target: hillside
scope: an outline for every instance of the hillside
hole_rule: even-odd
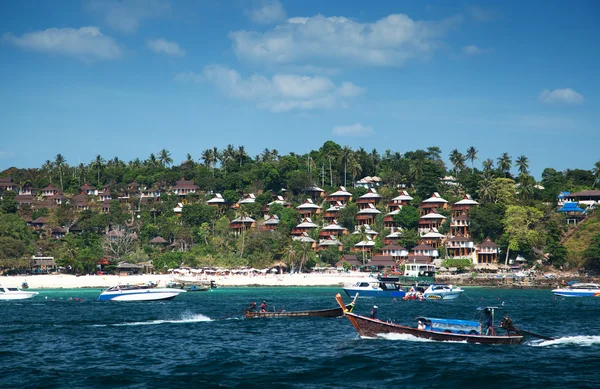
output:
[[[568,259],[570,263],[575,263],[582,264],[582,252],[589,247],[592,241],[593,236],[594,236],[600,232],[600,212],[596,211],[587,218],[585,222],[583,222],[577,230],[564,244],[568,250]]]

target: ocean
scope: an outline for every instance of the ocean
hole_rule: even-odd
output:
[[[367,314],[374,304],[378,305],[379,319],[413,325],[417,316],[473,319],[478,306],[501,306],[519,328],[557,338],[551,341],[529,340],[523,345],[493,346],[427,341],[409,337],[392,335],[379,339],[361,339],[346,318],[308,318],[242,319],[242,312],[252,300],[259,304],[265,299],[270,309],[302,310],[332,308],[336,306],[334,295],[339,292],[349,301],[340,288],[312,288],[222,288],[206,292],[189,292],[167,302],[98,302],[97,298],[101,291],[97,289],[43,290],[34,299],[18,302],[0,302],[0,388],[169,388],[173,387],[282,388],[600,388],[600,298],[557,298],[548,290],[508,290],[485,288],[467,288],[464,296],[455,301],[439,302],[395,301],[391,299],[359,299],[354,313]]]

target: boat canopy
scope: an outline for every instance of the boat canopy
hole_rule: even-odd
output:
[[[468,320],[450,319],[431,318],[425,317],[418,317],[417,320],[431,323],[432,327],[452,327],[456,326],[467,327],[473,327],[480,328],[480,322]]]

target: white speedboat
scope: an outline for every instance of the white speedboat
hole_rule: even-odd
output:
[[[555,295],[565,297],[600,297],[600,284],[590,283],[574,283],[565,288],[560,288],[552,290]]]
[[[459,287],[456,287],[452,285],[442,284],[432,284],[424,291],[423,295],[424,299],[429,300],[452,300],[457,298],[464,293],[464,290]]]
[[[173,299],[181,293],[185,293],[185,290],[172,288],[158,288],[146,285],[119,285],[109,288],[102,292],[98,299],[101,301],[145,301],[168,300]]]
[[[354,297],[358,294],[361,297],[390,297],[403,298],[406,293],[398,283],[396,283],[397,277],[384,278],[380,277],[381,278],[369,278],[358,281],[352,285],[345,286],[343,289],[349,297]]]
[[[34,292],[24,291],[19,288],[15,287],[6,287],[0,286],[0,300],[19,300],[28,299],[33,297],[39,294],[38,292]]]

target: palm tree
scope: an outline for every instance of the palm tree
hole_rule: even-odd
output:
[[[480,198],[484,201],[489,202],[493,200],[493,189],[492,185],[493,185],[492,177],[487,174],[482,174],[482,180],[479,181],[478,188],[477,192]]]
[[[160,162],[164,167],[168,167],[169,166],[173,163],[173,159],[171,158],[171,154],[168,150],[163,148],[159,153],[159,157],[158,158]]]
[[[151,153],[149,157],[145,162],[151,167],[153,167],[157,166],[158,162],[158,161],[154,153]]]
[[[451,151],[450,156],[450,161],[453,165],[456,173],[460,172],[465,166],[465,156],[456,149],[455,149]]]
[[[532,198],[534,194],[534,190],[535,182],[534,178],[530,176],[526,173],[521,173],[519,181],[519,191],[518,195],[521,200],[528,200]]]
[[[97,170],[97,185],[100,186],[100,172],[102,168],[105,161],[101,156],[101,155],[98,154],[92,164]]]
[[[242,162],[248,157],[248,155],[245,151],[245,150],[244,146],[239,146],[236,154],[239,159],[240,163],[240,167],[242,166]]]
[[[472,146],[468,148],[466,152],[466,159],[470,161],[471,161],[472,168],[472,172],[474,169],[474,160],[478,159],[477,156],[478,150],[473,146]]]
[[[417,159],[412,161],[411,162],[410,168],[410,172],[413,177],[415,182],[419,181],[421,178],[423,174],[423,161]]]
[[[518,167],[519,172],[522,174],[527,175],[528,173],[528,167],[529,167],[528,163],[528,159],[525,155],[521,155],[521,156],[517,158],[516,162],[515,162]]]
[[[346,183],[347,173],[347,165],[352,155],[352,149],[348,146],[344,146],[341,151],[341,153],[339,157],[341,163],[345,164],[344,165],[344,186],[346,186],[347,182]]]
[[[59,171],[59,175],[60,179],[61,190],[63,190],[63,189],[62,168],[66,162],[66,160],[60,153],[55,157],[55,161],[54,163],[57,168],[58,166]]]
[[[427,147],[427,158],[431,160],[439,160],[441,157],[441,153],[442,153],[441,149],[437,146]]]
[[[214,178],[215,171],[215,167],[218,160],[220,158],[220,154],[217,148],[218,147],[213,147],[212,152],[212,174]]]
[[[512,165],[512,158],[507,154],[509,153],[504,153],[497,159],[498,163],[498,167],[505,175],[507,177],[509,173],[510,169]]]
[[[51,173],[53,169],[54,165],[50,160],[46,160],[44,164],[42,166],[42,170],[48,174],[49,182],[52,183],[52,177]]]
[[[597,182],[600,182],[600,161],[597,161],[594,165],[594,167],[592,171],[594,175],[595,179],[594,183],[593,183],[592,187],[594,187]]]
[[[212,162],[213,157],[212,153],[212,149],[207,149],[203,151],[201,155],[201,158],[207,168],[209,168],[209,167]]]
[[[360,242],[366,243],[368,235],[366,232],[366,228],[365,225],[361,225],[358,231],[359,236],[360,238]],[[363,259],[362,263],[364,264],[362,265],[366,265],[366,256],[365,247],[363,243],[362,249]]]
[[[353,183],[356,182],[356,176],[362,172],[362,166],[357,159],[353,156],[350,160],[350,168],[353,179]]]
[[[493,171],[494,164],[493,160],[490,158],[489,158],[482,162],[482,164],[484,172],[490,172],[492,169]]]

